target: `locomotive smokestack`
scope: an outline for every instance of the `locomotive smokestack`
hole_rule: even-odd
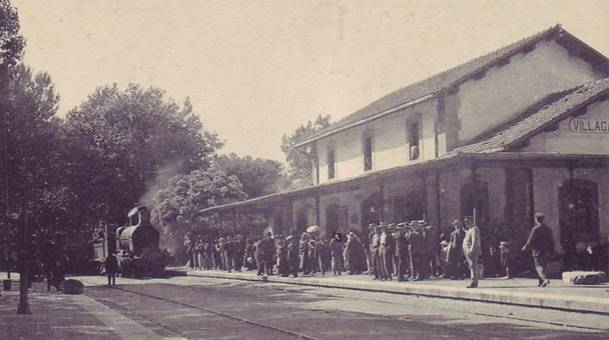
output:
[[[150,225],[150,214],[148,210],[145,206],[139,206],[134,208],[128,213],[129,223],[132,226]]]

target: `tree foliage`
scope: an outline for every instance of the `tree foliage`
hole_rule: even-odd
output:
[[[195,170],[185,175],[179,175],[172,178],[167,187],[156,194],[152,211],[152,222],[159,227],[165,237],[163,241],[168,248],[178,252],[183,251],[181,242],[188,236],[195,234],[214,234],[217,230],[217,224],[212,217],[204,216],[200,211],[206,208],[242,200],[247,197],[239,180],[236,176],[229,176],[223,170],[213,167],[206,170]]]
[[[89,218],[119,223],[124,221],[125,212],[131,207],[139,203],[151,203],[152,194],[146,192],[158,190],[162,185],[158,181],[168,181],[173,175],[188,173],[192,170],[209,166],[212,156],[221,144],[216,135],[204,129],[188,100],[181,106],[165,98],[164,91],[154,88],[145,89],[132,84],[122,91],[116,85],[100,87],[81,105],[68,113],[63,128],[66,159],[65,168],[71,181],[71,190],[79,199],[78,213]]]
[[[313,184],[311,160],[304,155],[301,150],[297,150],[293,147],[299,142],[330,125],[330,115],[320,115],[313,121],[309,121],[305,124],[302,125],[289,135],[283,134],[281,148],[284,153],[285,153],[288,164],[288,170],[290,179],[293,183],[293,187],[301,187]]]
[[[0,197],[3,212],[8,218],[1,220],[4,226],[3,231],[22,228],[26,217],[31,228],[54,223],[55,206],[52,199],[56,175],[59,166],[55,146],[57,142],[57,132],[59,128],[59,120],[55,117],[59,99],[49,76],[45,73],[33,74],[29,67],[19,64],[7,68],[4,80],[6,92],[0,99],[0,119],[2,126],[0,133],[0,141],[2,145],[2,167],[0,171],[2,191]]]
[[[25,39],[20,33],[20,26],[16,9],[11,4],[9,0],[0,0],[0,68],[10,66],[16,64],[21,58],[25,44]]]
[[[217,166],[222,169],[229,175],[234,175],[239,179],[248,198],[253,198],[266,195],[277,192],[285,188],[288,184],[288,180],[281,163],[273,160],[257,158],[253,158],[250,156],[240,157],[233,153],[226,155],[218,156],[216,160]]]

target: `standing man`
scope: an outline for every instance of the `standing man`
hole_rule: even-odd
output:
[[[264,239],[256,240],[253,246],[256,265],[257,271],[257,276],[259,276],[263,275],[264,270],[262,249],[260,245],[263,240]]]
[[[463,241],[465,232],[463,231],[462,222],[459,220],[455,220],[452,225],[454,230],[450,233],[450,238],[447,259],[447,268],[446,272],[449,278],[454,279],[461,279],[464,273],[463,266],[465,260],[463,252]]]
[[[276,258],[278,276],[279,274],[283,277],[288,277],[289,273],[288,254],[287,249],[287,245],[282,238],[278,237],[277,239]]]
[[[406,281],[405,274],[406,270],[408,266],[408,260],[409,256],[408,251],[408,241],[406,233],[406,223],[399,223],[397,227],[397,233],[395,239],[395,247],[394,252],[398,259],[396,264],[398,281]]]
[[[306,232],[301,234],[299,245],[299,253],[300,263],[299,265],[300,269],[303,273],[304,276],[310,273],[309,245],[309,241],[310,237]]]
[[[237,234],[235,238],[233,250],[233,260],[235,267],[235,271],[240,272],[242,271],[243,263],[244,263],[245,247],[246,247],[241,234]]]
[[[544,214],[538,211],[535,215],[536,224],[531,230],[528,238],[522,249],[523,252],[531,251],[533,257],[535,268],[538,274],[538,286],[545,287],[551,282],[547,279],[545,272],[548,259],[553,255],[554,251],[553,237],[551,231],[543,222],[544,218]]]
[[[381,280],[392,280],[392,268],[391,264],[393,256],[392,250],[394,241],[389,230],[387,225],[382,222],[380,224],[381,232],[380,239],[379,256],[380,270]]]
[[[339,232],[334,232],[332,240],[330,242],[330,253],[332,261],[331,265],[332,269],[333,275],[341,275],[343,268],[343,247],[342,236]]]
[[[230,274],[233,267],[233,257],[235,244],[231,236],[227,235],[225,240],[223,244],[223,249],[225,261],[225,268]]]
[[[470,226],[468,221],[466,218],[465,223],[466,228],[468,228],[465,234],[463,242],[463,252],[468,263],[470,271],[471,282],[466,288],[474,288],[478,287],[479,273],[478,265],[478,261],[481,251],[481,244],[480,233],[479,228],[475,225]]]
[[[263,269],[264,276],[272,275],[273,268],[273,264],[276,252],[275,246],[275,242],[272,237],[272,233],[267,231],[266,237],[258,244],[260,254],[259,254],[261,265],[260,263],[259,274]]]
[[[298,243],[294,237],[291,235],[286,238],[287,246],[287,253],[288,271],[288,275],[293,275],[293,277],[298,277],[298,272],[300,261],[299,247]]]
[[[413,281],[418,281],[424,279],[425,272],[424,265],[424,258],[425,248],[424,241],[420,225],[415,221],[411,221],[409,224],[411,231],[407,237],[409,246],[409,251],[411,267],[411,277]]]
[[[381,232],[378,226],[373,226],[373,231],[371,236],[370,245],[369,245],[371,257],[372,273],[374,276],[374,280],[380,279],[380,265],[379,256],[380,238]],[[348,265],[351,266],[351,264]]]
[[[427,223],[425,223],[424,232],[424,236],[426,247],[426,253],[425,266],[426,270],[430,276],[434,277],[439,275],[438,270],[438,261],[437,261],[439,250],[439,239],[438,234],[433,227]]]
[[[108,283],[108,287],[113,286],[115,286],[116,276],[118,269],[118,261],[114,253],[110,253],[105,260],[104,264],[106,273],[107,275]]]

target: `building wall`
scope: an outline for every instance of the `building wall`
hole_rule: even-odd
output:
[[[442,173],[440,177],[441,220],[443,224],[442,228],[446,228],[456,219],[462,219],[461,187],[473,181],[471,169],[464,168]],[[495,167],[489,168],[481,167],[476,170],[477,177],[477,181],[484,182],[488,185],[489,197],[489,221],[495,223],[503,220],[505,216],[505,205],[506,203],[505,190],[506,177],[504,169]]]
[[[549,94],[574,87],[583,83],[602,78],[603,75],[594,70],[586,61],[574,56],[570,56],[567,50],[553,41],[543,41],[538,43],[533,51],[518,54],[512,57],[510,63],[505,65],[492,67],[479,79],[471,79],[460,85],[458,91],[446,98],[446,107],[447,123],[444,127],[442,139],[446,139],[447,149],[450,150],[460,143],[465,142],[517,114]]]
[[[553,232],[555,247],[558,251],[563,251],[560,242],[559,215],[559,203],[558,201],[559,189],[562,184],[569,180],[569,171],[565,169],[537,168],[533,170],[534,186],[534,202],[535,210],[544,213],[546,223]],[[599,228],[600,240],[606,240],[609,235],[609,189],[609,173],[604,169],[575,169],[573,173],[575,179],[579,178],[592,180],[598,184],[599,188]]]
[[[480,79],[471,79],[460,85],[458,91],[442,98],[445,115],[440,127],[438,138],[439,155],[446,153],[456,146],[509,119],[549,94],[571,88],[586,82],[604,77],[586,62],[575,56],[570,56],[567,50],[553,41],[542,41],[537,44],[534,50],[513,56],[508,64],[489,68]],[[362,143],[364,134],[373,136],[373,171],[410,164],[435,158],[435,134],[434,127],[438,110],[438,100],[434,99],[335,134],[320,140],[316,143],[319,162],[319,183],[353,177],[365,173]],[[420,116],[420,156],[417,160],[409,161],[409,152],[407,123],[417,119]],[[335,179],[328,179],[327,152],[328,148],[333,148],[335,153]]]
[[[426,181],[421,177],[411,177],[384,184],[384,221],[393,223],[398,222],[393,219],[394,213],[392,203],[395,197],[425,188],[427,207],[426,220],[438,228],[439,232],[449,231],[452,220],[461,219],[461,187],[472,181],[472,173],[470,168],[462,168],[441,173],[439,177],[441,226],[437,224],[439,220],[436,211],[436,189],[435,176],[428,176]],[[545,213],[547,225],[552,229],[556,248],[560,253],[559,208],[558,194],[560,186],[569,180],[569,171],[565,168],[532,168],[534,210]],[[365,188],[320,196],[320,224],[323,236],[329,236],[337,227],[328,225],[326,218],[326,208],[331,205],[347,209],[348,224],[339,226],[340,231],[345,232],[350,230],[361,231],[362,227],[362,201],[380,192],[379,186],[371,185]],[[480,225],[482,232],[486,228],[505,221],[506,209],[506,169],[499,167],[482,167],[477,168],[477,180],[488,184],[489,226]],[[600,168],[590,169],[575,168],[573,174],[575,179],[588,179],[597,183],[599,191],[599,232],[600,240],[607,240],[609,236],[609,178],[609,170]],[[315,224],[315,198],[295,199],[293,209],[294,214],[293,221],[297,224],[299,210],[306,210],[307,226]],[[532,226],[527,224],[526,226],[512,226],[516,230],[526,233]],[[523,241],[527,235],[514,235]],[[518,168],[518,162],[511,165]],[[516,201],[525,198],[515,197]]]
[[[573,174],[574,178],[578,178],[592,180],[598,184],[599,202],[599,228],[600,240],[605,240],[606,242],[609,238],[609,173],[608,169],[575,169]]]
[[[434,124],[436,105],[436,101],[428,101],[362,125],[338,133],[318,141],[317,146],[320,173],[319,177],[321,184],[332,180],[328,178],[328,167],[327,152],[328,148],[335,148],[335,180],[348,178],[364,174],[364,164],[362,143],[364,135],[371,135],[373,139],[373,171],[381,170],[403,165],[412,164],[426,160],[433,159],[435,155],[435,141]],[[409,149],[407,129],[407,123],[415,121],[418,117],[420,121],[420,157],[415,160],[409,160]]]
[[[309,198],[295,199],[293,202],[293,207],[292,211],[293,215],[294,231],[296,233],[302,233],[306,227],[316,224],[315,207],[315,201],[314,197],[307,197]],[[299,216],[302,212],[304,219],[304,229],[299,229],[298,225],[300,216]]]
[[[322,234],[328,236],[334,231],[346,232],[350,230],[361,231],[361,207],[362,201],[375,193],[379,192],[379,187],[368,187],[363,189],[335,193],[330,195],[321,196],[320,213],[320,225],[322,230]],[[327,210],[330,205],[334,205],[340,208],[346,208],[348,218],[348,224],[337,226],[329,225],[326,214]]]
[[[587,107],[587,113],[574,117],[570,117],[561,121],[555,131],[545,132],[531,138],[528,146],[523,149],[523,151],[530,152],[571,153],[578,154],[582,153],[591,154],[609,154],[609,100],[596,102]]]

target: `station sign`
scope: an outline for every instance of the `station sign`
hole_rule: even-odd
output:
[[[609,120],[597,119],[592,119],[572,118],[569,123],[569,127],[572,132],[581,133],[607,134],[609,134]]]

